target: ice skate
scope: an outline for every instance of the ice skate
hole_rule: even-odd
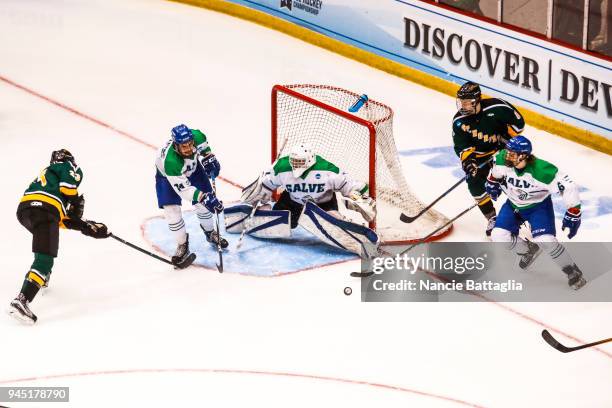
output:
[[[9,314],[19,320],[25,323],[30,324],[34,324],[37,320],[37,316],[30,310],[28,305],[29,303],[26,299],[24,294],[20,293],[10,304],[9,309]]]
[[[229,244],[227,240],[220,236],[215,230],[209,231],[204,230],[204,229],[200,224],[200,226],[206,237],[206,240],[214,246],[216,247],[219,243],[222,249],[223,249],[227,248]]]
[[[572,289],[577,290],[584,286],[587,282],[583,276],[582,271],[578,268],[576,264],[572,264],[574,265],[569,265],[563,268],[563,272],[568,276],[568,284]]]
[[[487,238],[490,239],[492,230],[495,226],[495,221],[496,223],[497,216],[494,216],[490,218],[489,217],[488,221],[485,233],[486,233]]]
[[[533,242],[526,240],[525,243],[527,248],[526,252],[517,254],[521,257],[519,261],[519,267],[522,269],[526,269],[533,264],[537,257],[541,254],[542,250],[540,246]]]
[[[190,265],[196,259],[196,255],[189,251],[189,236],[190,235],[186,234],[186,239],[184,243],[178,245],[174,256],[172,256],[171,261],[175,268],[181,269],[185,268]]]

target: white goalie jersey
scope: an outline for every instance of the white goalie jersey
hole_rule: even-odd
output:
[[[303,205],[307,202],[323,203],[331,200],[336,191],[347,197],[354,191],[358,191],[362,195],[368,193],[368,185],[364,182],[352,180],[348,174],[342,171],[338,167],[319,156],[315,156],[315,163],[298,178],[293,175],[288,155],[278,159],[272,169],[265,173],[261,181],[263,186],[271,192],[281,187],[287,191],[293,201]]]

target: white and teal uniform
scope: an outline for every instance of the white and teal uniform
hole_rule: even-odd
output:
[[[193,135],[196,152],[189,157],[184,157],[177,152],[173,146],[173,141],[169,140],[164,146],[160,148],[157,155],[156,164],[158,175],[166,178],[174,191],[179,195],[181,199],[194,203],[198,201],[198,198],[202,190],[210,191],[207,181],[199,188],[190,179],[199,167],[199,159],[211,153],[211,149],[206,137],[200,130],[192,129],[191,131]]]
[[[555,235],[554,211],[550,194],[556,193],[561,195],[567,208],[580,207],[580,199],[577,185],[570,179],[568,175],[562,172],[554,165],[544,160],[537,158],[527,164],[525,168],[519,170],[505,165],[507,151],[505,149],[498,152],[495,157],[495,163],[489,174],[489,178],[500,182],[501,188],[508,198],[499,213],[496,221],[495,228],[501,228],[517,235],[521,221],[528,221],[531,227],[531,231],[533,238],[541,235]]]
[[[368,193],[368,185],[364,182],[352,180],[349,175],[341,170],[334,164],[317,155],[314,164],[299,177],[293,175],[288,156],[280,157],[270,171],[266,173],[262,181],[263,185],[270,190],[275,190],[282,187],[289,195],[292,201],[302,205],[311,200],[318,204],[331,201],[334,197],[334,192],[338,191],[345,196],[349,196],[351,192],[356,190],[363,194]]]
[[[568,208],[579,206],[580,202],[578,188],[568,175],[562,172],[554,165],[544,160],[537,158],[523,169],[519,170],[512,167],[505,166],[506,155],[507,151],[503,149],[495,155],[495,164],[490,173],[493,178],[505,180],[501,184],[503,190],[513,207],[519,209],[526,209],[541,203],[553,193],[560,194]]]

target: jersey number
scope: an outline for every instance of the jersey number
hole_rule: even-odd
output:
[[[181,191],[186,188],[185,187],[182,183],[176,183],[178,184],[174,184],[174,187],[177,189],[175,190]]]
[[[41,183],[41,184],[44,188],[47,184],[46,173],[47,169],[44,169],[40,174],[36,181]]]

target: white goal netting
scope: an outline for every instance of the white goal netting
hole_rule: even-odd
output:
[[[400,212],[410,216],[419,212],[425,206],[409,188],[402,170],[393,134],[393,110],[387,106],[370,98],[355,114],[348,111],[360,97],[356,93],[332,86],[300,84],[296,85],[274,86],[272,93],[272,160],[286,153],[295,144],[306,142],[314,149],[315,153],[332,162],[350,174],[352,178],[368,182],[370,186],[370,195],[376,199],[378,212],[375,222],[371,225],[384,243],[402,243],[417,240],[424,237],[446,223],[448,219],[437,211],[430,210],[410,224],[399,221]],[[449,226],[430,239],[436,239],[450,230]]]

